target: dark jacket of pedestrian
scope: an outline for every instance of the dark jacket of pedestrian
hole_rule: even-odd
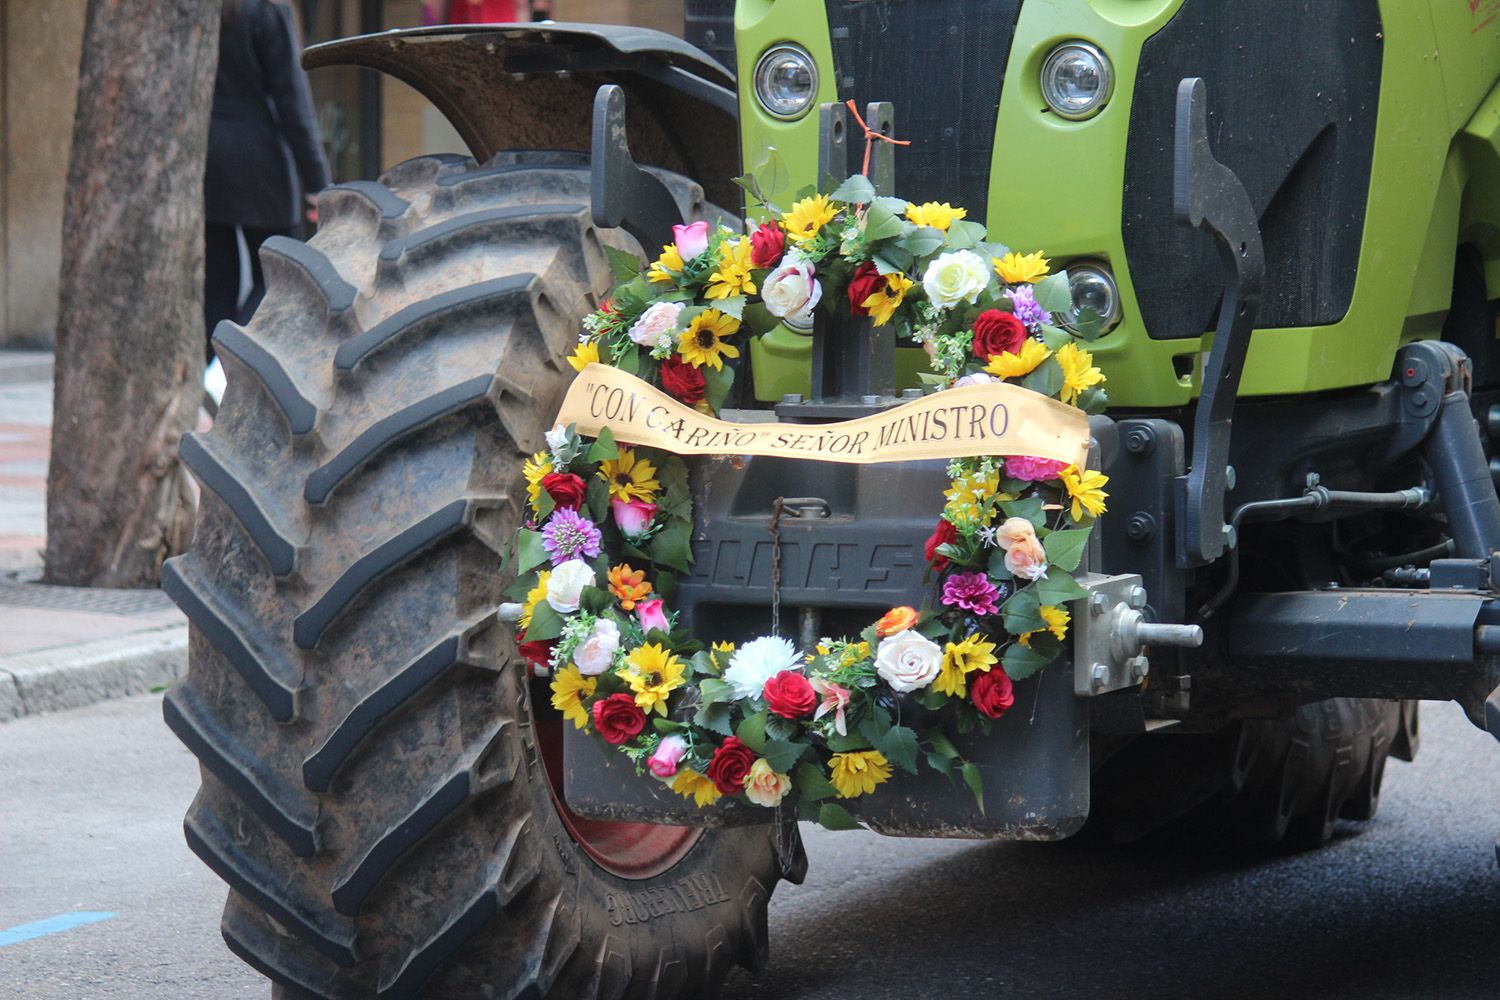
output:
[[[262,229],[293,230],[301,224],[302,194],[314,194],[330,184],[330,173],[321,145],[307,78],[299,63],[300,48],[292,7],[276,0],[225,0],[205,176],[205,203],[208,222]]]

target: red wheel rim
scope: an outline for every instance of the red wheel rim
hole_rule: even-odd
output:
[[[595,863],[612,874],[627,879],[647,879],[662,873],[673,866],[691,849],[703,832],[698,828],[637,823],[598,821],[578,816],[568,808],[563,793],[562,741],[564,720],[559,717],[537,719],[533,728],[549,781],[549,786],[557,813],[573,839]]]

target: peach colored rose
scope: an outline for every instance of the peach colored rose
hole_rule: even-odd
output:
[[[751,766],[745,781],[744,793],[751,802],[764,807],[774,807],[779,805],[792,786],[789,775],[774,772],[765,758],[758,758]]]
[[[1005,566],[1015,576],[1033,581],[1045,577],[1047,569],[1045,550],[1030,521],[1020,517],[1011,517],[1000,525],[996,533],[997,544],[1006,552]]]

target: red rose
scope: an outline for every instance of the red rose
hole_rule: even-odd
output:
[[[987,672],[982,673],[971,682],[970,695],[972,702],[979,711],[991,719],[998,718],[1014,703],[1013,686],[1012,681],[1000,666],[996,665]]]
[[[857,266],[851,280],[848,290],[848,296],[852,313],[857,316],[869,316],[868,310],[862,304],[872,295],[885,289],[886,283],[884,276],[879,273],[877,267],[872,262],[864,262]]]
[[[618,693],[595,702],[592,707],[593,720],[601,735],[608,743],[618,745],[636,736],[645,728],[645,715],[636,704],[632,695],[624,693]]]
[[[552,498],[557,509],[578,509],[583,504],[586,492],[586,485],[583,479],[571,473],[554,473],[546,474],[541,480],[541,485]]]
[[[1019,354],[1027,336],[1027,330],[1023,323],[1012,313],[991,309],[980,314],[974,322],[973,353],[977,358],[986,361],[991,357],[1005,353]]]
[[[703,400],[705,392],[705,378],[700,370],[683,361],[680,356],[675,354],[661,363],[660,375],[663,389],[671,395],[687,405],[694,405]]]
[[[941,571],[947,568],[950,562],[948,557],[937,552],[940,546],[951,543],[957,540],[958,534],[954,526],[945,519],[939,519],[936,528],[925,544],[924,551],[926,559],[936,570]]]
[[[743,791],[746,778],[756,758],[754,753],[736,737],[731,736],[716,751],[707,769],[707,775],[722,795],[736,795]]]
[[[753,267],[769,269],[776,267],[784,252],[785,236],[781,228],[773,222],[764,222],[750,235],[751,245],[751,262]]]
[[[518,652],[528,665],[528,672],[531,677],[546,673],[550,668],[551,654],[557,640],[543,640],[523,643],[519,645]]]
[[[763,692],[768,704],[769,711],[789,719],[794,719],[809,715],[816,709],[817,696],[810,683],[802,674],[789,670],[783,670],[771,677],[764,685]]]

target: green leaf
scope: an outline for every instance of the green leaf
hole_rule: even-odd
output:
[[[998,548],[991,551],[986,569],[989,576],[995,580],[1008,581],[1013,579],[1013,575],[1005,563],[1006,551]]]
[[[909,773],[915,774],[917,769],[918,753],[918,741],[915,731],[905,726],[897,726],[889,728],[875,747],[891,762]]]
[[[548,562],[550,557],[545,548],[543,538],[540,532],[521,529],[517,537],[517,573],[523,573],[537,566]]]
[[[864,204],[873,200],[877,194],[873,185],[864,175],[855,174],[843,181],[829,196],[832,200],[852,204]]]
[[[1080,339],[1092,342],[1104,334],[1104,316],[1091,306],[1083,306],[1076,309],[1070,322],[1071,327]]]
[[[1088,591],[1079,584],[1070,573],[1052,572],[1047,578],[1037,581],[1033,588],[1041,604],[1061,606],[1087,596]]]
[[[650,559],[655,563],[687,573],[691,571],[692,558],[690,544],[691,527],[685,522],[674,519],[665,527],[656,533],[649,542]]]
[[[897,245],[893,243],[884,245],[878,253],[873,256],[872,260],[880,274],[885,275],[896,273],[904,273],[913,265],[914,259],[911,253]]]
[[[742,319],[746,303],[745,295],[731,296],[721,299],[713,300],[710,305],[721,312],[737,319]]]
[[[810,747],[808,743],[769,739],[765,743],[763,755],[771,769],[778,773],[788,773],[802,756]]]
[[[1031,676],[1051,662],[1054,657],[1016,643],[1008,647],[1002,658],[1002,664],[1007,675],[1014,681],[1023,680]]]
[[[605,251],[614,279],[618,282],[629,282],[641,274],[642,262],[635,255],[611,246],[605,245]]]
[[[562,616],[544,600],[535,605],[530,623],[523,637],[524,642],[541,641],[558,638],[561,634],[565,622]]]
[[[923,257],[935,253],[944,245],[944,235],[941,231],[929,226],[919,226],[898,241],[898,246],[908,251],[915,257]]]
[[[938,753],[930,752],[925,755],[928,765],[934,770],[942,774],[951,779],[953,775],[953,760]]]
[[[721,409],[733,383],[735,376],[734,371],[727,364],[716,370],[706,365],[701,369],[705,380],[705,399],[716,414]]]
[[[929,735],[929,741],[937,753],[949,759],[955,759],[959,757],[959,751],[942,730],[933,730]]]
[[[737,726],[735,734],[741,741],[753,751],[764,756],[766,745],[765,729],[767,718],[767,713],[763,711],[746,718]]]
[[[854,733],[842,736],[835,735],[828,738],[827,743],[828,748],[831,752],[840,753],[856,751],[870,748],[870,743],[863,737]]]
[[[1040,528],[1045,524],[1044,502],[1041,497],[1031,497],[1018,500],[1002,502],[1001,507],[1007,517],[1023,517],[1032,523],[1033,527]]]
[[[605,521],[609,513],[609,501],[608,485],[605,480],[596,475],[589,478],[586,488],[585,503],[592,518],[596,523]]]
[[[885,203],[886,199],[875,199],[866,211],[865,226],[865,238],[868,243],[899,236],[903,233],[905,224],[898,214]]]
[[[1109,400],[1106,392],[1096,387],[1092,387],[1081,391],[1076,402],[1078,407],[1088,414],[1095,415],[1104,413],[1108,406]]]
[[[536,503],[537,517],[538,523],[545,521],[555,509],[555,500],[545,488],[539,491],[538,499]]]
[[[1042,324],[1041,329],[1042,341],[1047,348],[1055,352],[1062,347],[1074,341],[1073,336],[1068,332],[1050,324]]]
[[[585,586],[580,595],[580,609],[590,614],[598,616],[608,610],[612,603],[612,598],[606,591],[594,586]]]
[[[1009,598],[1002,607],[1002,618],[1006,630],[1012,634],[1017,635],[1044,628],[1047,624],[1040,614],[1040,604],[1034,588],[1027,587],[1018,591]]]
[[[752,302],[747,305],[743,320],[744,325],[748,327],[754,335],[760,336],[777,327],[782,321],[771,313],[761,302]]]
[[[827,829],[835,831],[861,829],[860,825],[845,808],[835,803],[825,803],[821,805],[818,817],[819,824]]]
[[[639,375],[641,371],[642,352],[631,346],[624,351],[616,361],[615,366],[624,372],[634,375]]]
[[[686,731],[690,728],[686,723],[668,718],[660,717],[653,717],[652,721],[655,729],[659,732],[666,734],[678,733]]]
[[[971,221],[959,220],[951,223],[947,233],[946,242],[951,249],[972,249],[985,239],[986,229],[984,225]]]
[[[1033,292],[1035,302],[1050,313],[1066,313],[1073,308],[1072,297],[1067,271],[1063,270],[1047,276],[1034,283]]]
[[[619,459],[619,452],[614,440],[612,432],[609,427],[603,427],[588,451],[587,458],[589,462],[600,462]]]
[[[656,596],[667,602],[669,606],[675,604],[675,596],[677,589],[677,575],[667,572],[659,572],[654,582]]]
[[[978,767],[972,763],[964,763],[960,769],[962,777],[975,797],[976,803],[981,814],[985,814],[983,791],[983,779]]]
[[[793,775],[794,786],[802,799],[812,801],[830,797],[836,794],[836,790],[817,764],[809,762],[800,764]]]
[[[1071,573],[1078,568],[1088,544],[1091,528],[1063,530],[1051,532],[1042,542],[1049,564]]]
[[[1048,357],[1021,381],[1022,387],[1048,396],[1055,396],[1063,387],[1063,373],[1060,365],[1055,357]]]
[[[708,678],[699,683],[699,692],[704,704],[708,705],[731,702],[736,699],[734,686],[728,682],[718,678]]]
[[[695,715],[693,721],[695,725],[706,730],[726,736],[734,735],[731,723],[731,715],[732,709],[729,704],[705,704]]]
[[[661,512],[670,517],[686,522],[691,522],[692,516],[691,492],[687,464],[680,456],[665,454],[659,458],[657,478],[662,487],[661,496],[658,500]]]

